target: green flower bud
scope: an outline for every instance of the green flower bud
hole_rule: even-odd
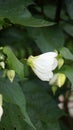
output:
[[[0,60],[4,60],[5,58],[3,54],[1,52],[0,54]]]
[[[57,90],[57,86],[52,86],[52,91],[54,95],[55,95],[55,94]]]
[[[3,50],[3,47],[0,47],[0,50]]]
[[[63,58],[59,58],[58,61],[58,69],[59,69],[63,66],[64,62],[64,59]]]
[[[7,75],[10,81],[13,82],[15,75],[15,71],[13,70],[7,70]]]
[[[53,77],[49,82],[50,85],[55,85],[60,87],[64,85],[66,78],[65,74],[61,73],[57,73],[56,75],[55,73]]]
[[[0,63],[1,68],[4,69],[5,69],[5,64],[2,60]]]
[[[61,73],[58,73],[57,84],[59,87],[63,86],[66,80],[66,78],[65,74]]]
[[[2,106],[2,95],[0,93],[0,106]]]

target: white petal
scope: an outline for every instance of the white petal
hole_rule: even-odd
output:
[[[58,63],[57,59],[54,59],[54,61],[52,65],[52,70],[53,70],[57,67]]]
[[[38,56],[36,56],[38,57],[34,59],[36,60],[33,60],[40,64],[45,65],[49,63],[49,64],[52,64],[55,57],[57,56],[57,53],[53,52],[49,52],[42,54]],[[52,62],[52,63],[51,63],[51,62]]]
[[[53,58],[57,56],[58,54],[55,52],[47,52],[38,56],[40,57],[38,58],[48,58],[53,57]]]
[[[38,76],[37,77],[43,81],[49,81],[53,76],[53,72],[43,73],[42,73],[36,69],[33,69],[34,73]]]
[[[0,121],[1,119],[1,118],[3,114],[3,109],[1,105],[0,108]]]
[[[38,57],[35,59],[34,59],[33,63],[35,67],[37,67],[43,71],[49,71],[53,70],[57,67],[58,63],[56,59],[51,57],[47,59],[44,58],[42,59]]]
[[[51,85],[55,84],[56,81],[58,77],[58,74],[54,74],[49,83]]]

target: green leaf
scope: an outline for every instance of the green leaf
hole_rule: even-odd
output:
[[[56,24],[53,22],[49,22],[43,19],[36,18],[32,17],[31,13],[29,11],[26,7],[29,3],[30,5],[30,2],[28,2],[33,0],[27,0],[29,1],[21,0],[23,1],[17,0],[19,1],[15,0],[13,3],[13,0],[10,1],[8,0],[6,2],[2,2],[4,1],[2,0],[0,2],[0,19],[3,20],[4,18],[8,18],[9,20],[15,24],[20,24],[26,26],[37,27],[50,26]]]
[[[44,6],[44,12],[46,16],[52,19],[56,18],[55,17],[56,9],[56,7],[52,5],[48,5]]]
[[[0,10],[4,9],[2,10],[6,9],[10,9],[18,7],[26,7],[31,4],[32,4],[34,0],[26,0],[28,1],[24,0],[20,1],[21,0],[7,0],[3,1],[5,0],[0,0]]]
[[[25,122],[21,112],[20,112],[19,108],[15,105],[10,103],[5,103],[4,101],[3,106],[4,111],[0,125],[0,130],[4,130],[2,129],[9,130],[16,130],[14,129],[19,130],[25,130],[23,129],[28,130],[32,130],[31,127],[28,126],[26,122]]]
[[[9,45],[10,46],[14,49],[20,48],[18,49],[23,48],[24,50],[24,47],[27,47],[25,46],[29,44],[26,44],[30,42],[30,38],[29,38],[28,34],[24,28],[24,30],[16,27],[14,26],[10,26],[12,27],[7,28],[3,31],[0,32],[0,40],[1,44],[5,46],[5,45]]]
[[[72,20],[73,20],[73,0],[65,0],[65,1],[67,12]]]
[[[53,51],[57,49],[57,50],[61,48],[63,46],[64,42],[64,36],[62,30],[57,26],[52,26],[54,27],[44,28],[30,28],[32,29],[29,28],[28,30],[29,34],[33,39],[36,43],[38,47],[39,47],[42,52],[51,51]]]
[[[6,56],[7,54],[7,64],[11,70],[12,69],[15,70],[15,71],[19,76],[22,80],[24,77],[24,66],[16,57],[12,51],[9,47],[4,47],[3,52]]]
[[[50,122],[46,124],[43,125],[44,129],[42,130],[61,130],[60,126],[59,121],[53,121],[55,122]]]
[[[73,37],[73,25],[71,24],[65,24],[64,29],[65,32],[69,34],[69,35]]]
[[[44,130],[48,130],[48,129],[52,130],[56,128],[56,130],[59,130],[60,128],[58,120],[64,113],[58,108],[56,103],[50,95],[49,91],[48,93],[49,85],[50,84],[43,82],[42,82],[38,80],[30,80],[32,81],[27,81],[22,84],[22,88],[26,97],[27,107],[28,112],[31,119],[37,130],[41,130],[40,129]],[[46,125],[43,125],[44,124]]]
[[[11,83],[10,84],[9,80],[4,80],[0,79],[0,91],[3,95],[3,98],[5,102],[12,103],[18,106],[20,110],[24,117],[24,121],[26,121],[28,125],[29,125],[35,130],[35,128],[32,123],[27,113],[26,108],[26,104],[25,97],[21,88],[18,83],[15,82]]]
[[[23,121],[23,117],[20,112],[18,108],[19,107],[14,106],[16,105],[4,103],[4,114],[1,121],[0,125],[0,129],[3,130],[3,129],[8,130],[15,130],[13,129],[20,130],[32,130],[32,128],[27,125],[26,122]],[[42,130],[49,130],[47,129],[52,130],[60,130],[59,122],[57,121],[46,123],[39,121],[37,125],[38,125],[37,130],[40,130],[42,127]]]
[[[47,21],[43,19],[31,17],[29,18],[24,18],[26,19],[22,18],[21,19],[15,18],[17,19],[11,21],[14,23],[21,24],[22,25],[30,27],[42,27],[51,26],[55,24],[54,22]]]
[[[69,60],[73,60],[73,55],[69,50],[68,48],[64,47],[60,50],[61,55],[64,57],[64,58]]]

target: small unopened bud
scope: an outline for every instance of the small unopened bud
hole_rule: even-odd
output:
[[[52,86],[52,91],[54,95],[55,95],[55,94],[57,90],[57,86]]]
[[[7,75],[10,81],[13,82],[15,75],[15,71],[13,70],[7,70]]]
[[[3,50],[3,47],[0,47],[0,50]]]
[[[59,58],[58,61],[58,69],[59,69],[63,66],[64,62],[64,59],[63,58]]]
[[[2,106],[2,95],[0,93],[0,106]]]
[[[0,65],[3,70],[5,67],[5,63],[2,61],[1,63],[0,61]]]
[[[58,73],[57,84],[59,87],[63,86],[65,82],[66,78],[65,74],[61,73]]]
[[[5,57],[1,52],[0,54],[0,60],[3,60],[4,62]]]
[[[49,82],[50,85],[57,85],[56,82],[58,77],[58,73],[56,74],[54,74],[52,79],[51,77],[51,80]]]
[[[0,120],[1,122],[1,118],[3,114],[2,102],[2,95],[0,93]]]
[[[60,87],[64,85],[66,78],[65,74],[61,73],[57,73],[56,75],[55,73],[53,77],[49,82],[50,85],[55,85]]]

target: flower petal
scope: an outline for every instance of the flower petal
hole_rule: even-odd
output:
[[[55,84],[58,77],[58,74],[54,74],[50,81],[49,82],[50,85],[54,85]]]
[[[33,69],[34,73],[38,76],[37,77],[43,81],[49,81],[53,76],[53,72],[43,73],[42,73],[36,69]]]
[[[40,58],[45,58],[46,59],[52,57],[54,58],[55,57],[58,55],[57,52],[47,52],[38,56]]]
[[[35,67],[40,67],[38,68],[42,70],[43,71],[47,71],[45,70],[50,71],[51,71],[53,67],[53,71],[57,66],[57,64],[58,64],[56,59],[53,57],[57,56],[57,53],[52,52],[48,52],[46,53],[45,53],[41,55],[40,55],[33,60],[33,63]]]
[[[1,122],[1,118],[3,114],[3,109],[1,105],[0,108],[0,120]]]
[[[58,63],[57,59],[55,58],[53,63],[52,66],[52,70],[53,70],[57,67]]]

